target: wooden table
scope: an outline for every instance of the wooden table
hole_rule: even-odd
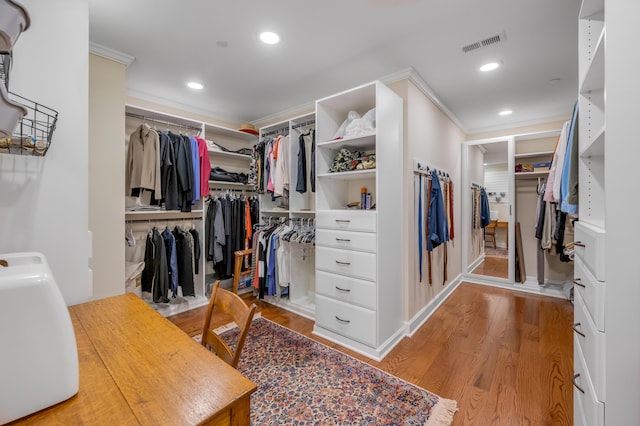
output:
[[[11,424],[39,424],[180,425],[206,424],[211,425],[250,425],[250,396],[256,389],[256,385],[191,338],[133,294],[126,294],[69,307],[78,346],[80,382],[78,394],[68,400],[19,420]],[[46,347],[42,354],[46,357]]]

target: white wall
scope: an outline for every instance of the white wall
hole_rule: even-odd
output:
[[[125,224],[124,220],[125,200],[124,194],[125,180],[124,172],[125,156],[125,146],[123,142],[125,127],[126,71],[125,64],[91,54],[89,58],[89,189],[89,228],[92,232],[93,256],[91,265],[93,272],[93,298],[98,299],[124,293],[125,287],[125,263],[124,242]]]
[[[461,245],[460,241],[461,223],[461,180],[461,144],[465,137],[464,133],[434,104],[416,84],[409,80],[407,84],[405,101],[406,109],[405,141],[406,145],[404,171],[404,188],[407,207],[404,220],[406,249],[405,270],[406,281],[405,302],[405,320],[409,320],[417,314],[453,280],[461,273]],[[454,227],[455,235],[454,244],[448,244],[448,281],[443,285],[443,250],[440,246],[432,252],[433,268],[433,282],[430,286],[428,280],[426,257],[423,266],[423,281],[419,282],[415,211],[413,188],[414,182],[412,161],[415,157],[432,165],[448,171],[454,183]],[[399,92],[392,84],[394,91]]]
[[[90,255],[88,232],[87,158],[88,144],[88,6],[86,0],[63,0],[51,1],[21,0],[31,16],[31,27],[21,35],[14,48],[13,66],[10,82],[11,91],[59,111],[59,118],[50,149],[44,158],[37,158],[0,154],[0,253],[27,251],[37,251],[45,254],[67,304],[74,304],[88,300],[92,291],[88,264]]]

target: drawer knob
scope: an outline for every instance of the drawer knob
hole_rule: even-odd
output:
[[[340,265],[349,265],[352,263],[348,262],[344,262],[336,260],[335,262]]]
[[[580,392],[584,394],[585,393],[583,389],[576,383],[576,379],[580,377],[580,374],[578,373],[574,375],[572,380],[573,384]]]
[[[577,285],[583,288],[587,288],[586,287],[585,285],[581,283],[581,278],[576,278],[573,280],[573,284],[576,285]]]
[[[352,240],[348,239],[336,238],[336,241],[341,242],[349,242]]]
[[[336,315],[335,317],[339,322],[347,324],[351,322],[350,320],[345,320],[341,318]]]
[[[340,219],[335,219],[336,222],[341,223],[350,223],[350,220]]]
[[[587,336],[576,328],[577,327],[581,326],[581,323],[579,322],[573,324],[573,330],[578,334],[584,338]]]
[[[347,289],[341,288],[337,286],[334,287],[339,291],[344,292],[350,292],[351,290],[352,289]]]
[[[586,245],[580,241],[576,241],[575,243],[574,241],[574,246],[582,247],[586,247]]]

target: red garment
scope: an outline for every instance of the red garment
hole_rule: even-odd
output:
[[[449,192],[450,214],[450,229],[449,236],[450,240],[454,240],[454,216],[453,195],[453,183],[450,179],[449,184]]]
[[[210,174],[211,170],[211,165],[208,151],[208,147],[205,139],[196,136],[196,140],[198,144],[198,151],[200,163],[200,186],[201,184],[200,191],[201,197],[204,197],[210,194],[209,183]]]

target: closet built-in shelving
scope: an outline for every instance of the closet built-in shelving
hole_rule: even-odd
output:
[[[316,127],[315,113],[308,113],[262,127],[259,131],[261,140],[271,137],[288,136],[288,174],[289,186],[288,197],[280,197],[274,200],[271,193],[267,192],[260,194],[260,216],[263,223],[286,221],[300,225],[315,226],[315,194],[312,190],[310,180],[313,144],[311,136],[307,134]],[[316,307],[315,300],[316,291],[315,278],[315,247],[311,244],[299,243],[291,243],[289,269],[290,283],[288,289],[288,295],[265,296],[265,301],[311,319],[315,318]],[[299,139],[301,135],[307,135],[303,138],[304,146],[307,186],[307,190],[303,193],[296,191],[298,171]]]
[[[403,336],[402,313],[402,219],[399,207],[402,203],[403,137],[403,106],[401,98],[381,82],[377,81],[316,101],[317,136],[316,249],[316,321],[314,333],[374,359],[382,359]],[[375,154],[375,168],[332,173],[330,169],[339,151],[343,149],[362,151],[367,155]],[[351,111],[355,111],[362,117],[375,107],[375,128],[368,134],[336,140],[336,133]],[[371,197],[370,210],[346,207],[360,201],[362,189]]]
[[[605,272],[606,258],[612,254],[605,251],[605,142],[605,40],[606,36],[605,0],[583,0],[579,18],[579,91],[578,95],[579,117],[579,221],[575,223],[574,316],[574,424],[605,425],[606,390],[605,365],[606,333],[605,326],[605,296],[607,288]]]
[[[199,120],[133,105],[125,105],[127,138],[140,124],[145,123],[159,131],[168,130],[177,133],[200,136],[207,140],[209,157],[212,167],[220,167],[229,172],[249,174],[251,155],[216,150],[212,147],[211,142],[232,151],[250,149],[257,139],[255,135],[226,127],[212,124]],[[143,244],[147,232],[154,226],[159,228],[179,226],[194,227],[199,231],[201,250],[205,247],[204,219],[206,215],[206,203],[201,199],[193,204],[190,212],[154,210],[139,206],[125,212],[125,220],[139,236],[138,240]],[[209,262],[203,256],[199,265],[199,274],[195,275],[195,297],[179,297],[167,304],[155,304],[143,293],[143,298],[162,315],[168,316],[206,305],[208,301],[209,287],[215,278]],[[227,190],[249,194],[253,193],[253,186],[241,183],[209,180],[209,186],[213,194],[220,191]],[[127,253],[127,261],[143,261],[143,251],[128,248]],[[230,287],[231,280],[222,284]]]

